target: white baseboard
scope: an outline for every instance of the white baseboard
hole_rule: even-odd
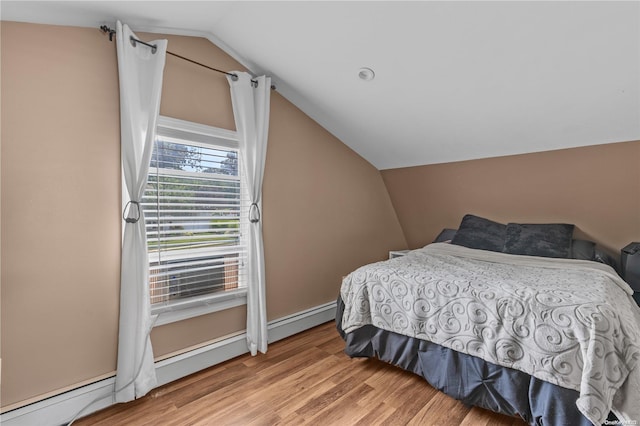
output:
[[[4,426],[54,426],[67,424],[79,411],[84,409],[82,417],[114,404],[113,395],[115,377],[105,379],[23,407],[4,413],[0,417],[0,423]],[[191,351],[160,361],[156,362],[156,372],[159,386],[168,383],[248,352],[246,341],[246,333],[237,335]],[[336,311],[336,302],[330,302],[268,323],[268,339],[270,343],[280,340],[334,319]]]

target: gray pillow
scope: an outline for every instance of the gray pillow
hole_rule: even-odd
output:
[[[433,242],[442,242],[451,241],[454,237],[457,231],[458,230],[454,229],[444,228],[436,238]]]
[[[572,237],[574,228],[574,224],[526,224],[508,223],[506,231],[506,239],[503,251],[510,254],[525,255],[558,258],[569,258],[571,255]]]
[[[615,257],[603,250],[598,248],[595,249],[594,259],[595,261],[606,264],[610,266],[619,274],[621,273],[620,267],[618,262]]]
[[[502,251],[505,243],[506,233],[506,225],[473,215],[467,213],[463,218],[457,231],[451,242],[452,244],[464,246],[469,248],[486,250],[500,252]]]
[[[575,259],[584,260],[595,260],[595,248],[596,244],[592,241],[579,239],[575,239],[572,241],[571,252],[571,258]]]

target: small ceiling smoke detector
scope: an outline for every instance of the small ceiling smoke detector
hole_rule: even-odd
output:
[[[359,78],[364,81],[370,81],[374,79],[375,75],[374,71],[372,69],[365,67],[359,69],[358,76]]]

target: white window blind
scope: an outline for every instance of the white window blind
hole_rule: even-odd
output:
[[[244,286],[243,278],[245,250],[242,238],[247,205],[241,185],[239,157],[237,149],[237,141],[227,131],[174,120],[163,120],[170,125],[159,125],[152,156],[145,195],[141,204],[144,211],[149,255],[151,304],[156,306],[238,289]]]

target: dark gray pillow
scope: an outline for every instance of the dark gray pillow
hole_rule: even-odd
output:
[[[506,239],[503,252],[511,254],[524,255],[558,258],[569,258],[571,254],[572,237],[574,228],[574,224],[526,224],[508,223],[506,231]]]
[[[440,242],[451,241],[454,237],[457,231],[458,230],[454,229],[444,228],[436,238],[433,242]]]
[[[620,269],[619,264],[615,257],[603,250],[598,248],[595,249],[594,259],[595,261],[606,264],[610,266],[620,275]]]
[[[505,244],[506,232],[506,225],[473,215],[467,213],[463,218],[457,231],[451,242],[452,244],[464,246],[470,248],[501,252]]]
[[[586,260],[595,260],[595,248],[596,244],[592,241],[579,239],[575,239],[572,241],[571,252],[571,258],[575,259]]]

